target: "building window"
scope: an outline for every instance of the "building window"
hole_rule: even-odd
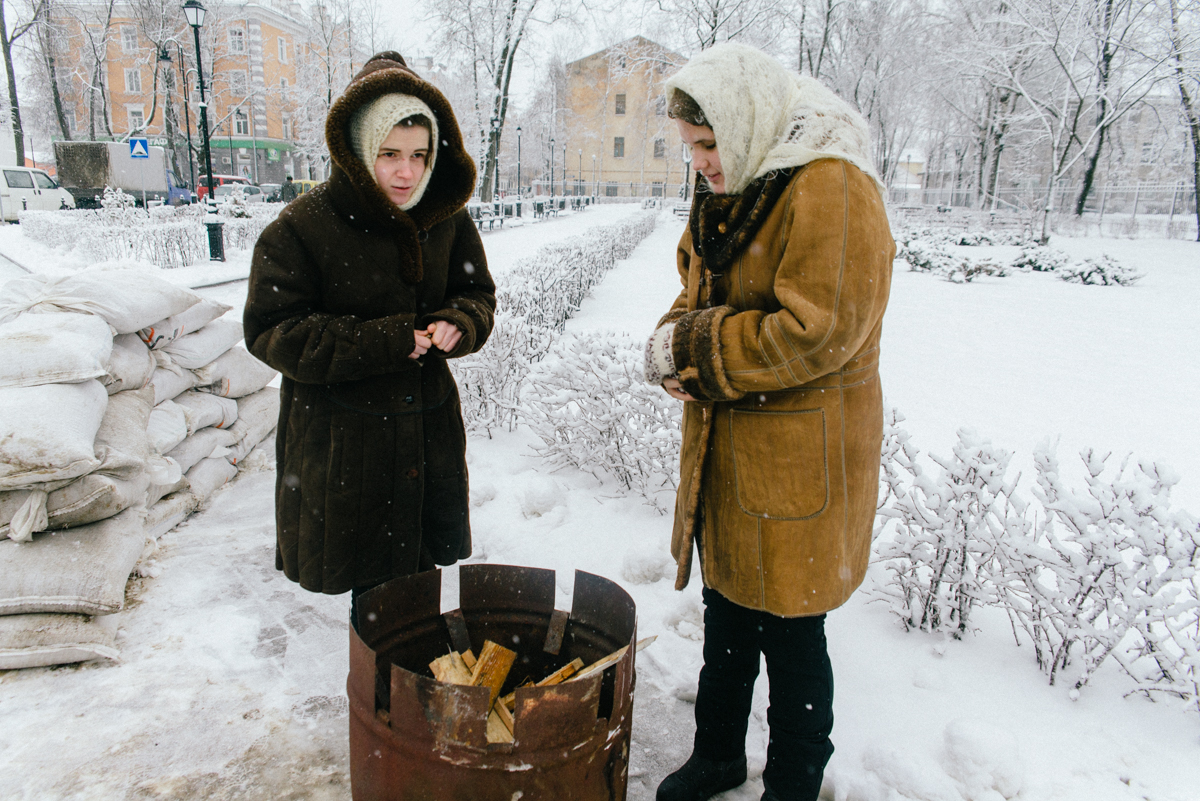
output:
[[[287,63],[288,59],[288,42],[282,37],[277,38],[278,52],[278,60],[282,63]]]
[[[1144,164],[1148,164],[1153,161],[1154,151],[1154,143],[1151,141],[1147,141],[1142,144],[1141,157],[1141,162]]]
[[[623,158],[624,156],[625,142],[624,137],[614,137],[613,157],[618,158]]]
[[[124,70],[125,92],[129,94],[142,94],[142,89],[141,76],[140,69],[136,68],[128,68]]]
[[[626,94],[620,93],[615,95],[615,115],[626,115]]]
[[[247,88],[247,77],[245,71],[231,71],[229,74],[229,84],[231,96],[239,97],[245,97]]]
[[[618,185],[614,183],[610,182],[605,185],[605,197],[618,197]]]
[[[280,95],[281,99],[284,103],[288,103],[288,95],[289,83],[287,79],[281,77],[279,81]]]
[[[249,135],[250,131],[249,117],[242,111],[240,110],[235,113],[234,124],[235,129],[234,133],[238,135]]]
[[[653,181],[651,188],[651,197],[664,197],[664,186],[662,181]]]
[[[145,126],[145,120],[144,109],[141,105],[136,107],[127,107],[128,122],[130,131],[141,131]]]
[[[136,52],[138,45],[138,40],[136,27],[132,25],[120,25],[121,46],[123,52],[128,53]]]
[[[290,115],[285,114],[282,116],[281,131],[281,138],[287,141],[290,141],[292,134],[292,123]]]
[[[655,108],[655,116],[665,116],[667,105],[666,96],[660,95],[655,98],[654,108]]]
[[[229,48],[231,53],[240,54],[245,52],[245,31],[241,28],[230,28],[228,33],[229,41]]]
[[[666,157],[666,140],[661,138],[659,139],[655,139],[653,153],[655,158],[661,159]]]

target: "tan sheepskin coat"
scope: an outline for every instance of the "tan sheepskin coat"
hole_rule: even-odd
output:
[[[888,298],[895,246],[875,180],[845,160],[824,158],[795,169],[747,242],[735,243],[736,251],[717,275],[707,274],[693,244],[693,229],[722,227],[722,221],[696,211],[676,253],[684,289],[659,326],[673,322],[672,354],[682,387],[700,400],[685,403],[680,486],[671,548],[679,566],[677,587],[688,584],[695,541],[705,584],[737,604],[783,616],[815,615],[842,605],[862,581],[867,566],[878,491],[882,429],[882,398],[878,368],[881,322]]]

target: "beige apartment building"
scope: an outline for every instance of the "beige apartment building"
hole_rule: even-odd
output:
[[[179,11],[171,29],[148,39],[137,8],[127,3],[116,3],[106,31],[103,26],[107,3],[80,0],[52,7],[57,27],[63,32],[59,76],[66,120],[73,139],[124,139],[133,134],[146,135],[152,144],[175,149],[180,177],[190,184],[201,171],[199,124],[199,93],[195,72],[195,49],[192,29],[185,22],[181,3],[163,4],[163,9]],[[209,4],[201,35],[208,106],[211,156],[214,174],[241,174],[255,181],[281,183],[286,175],[309,177],[309,164],[296,155],[294,123],[298,52],[309,46],[300,4],[278,0],[261,2]],[[187,152],[189,139],[196,155],[189,166]],[[170,104],[172,121],[168,124],[164,108]],[[89,53],[103,54],[103,59],[89,58]],[[93,87],[101,86],[103,97]]]
[[[639,35],[625,41],[566,65],[567,109],[565,163],[558,166],[565,171],[565,189],[568,194],[595,194],[612,197],[678,196],[687,174],[684,154],[674,122],[667,117],[663,84],[687,59]]]

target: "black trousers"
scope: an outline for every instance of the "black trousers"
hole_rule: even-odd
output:
[[[760,654],[765,655],[770,689],[768,719],[770,734],[764,780],[782,801],[816,801],[825,767],[834,750],[829,738],[833,725],[833,678],[824,631],[825,615],[797,618],[785,618],[739,606],[712,589],[704,588],[705,615],[704,664],[700,674],[696,706],[695,754],[705,759],[727,761],[743,756],[754,685],[760,669]]]

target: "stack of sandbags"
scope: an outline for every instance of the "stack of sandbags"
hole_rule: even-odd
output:
[[[273,429],[279,405],[276,391],[262,389],[275,374],[238,348],[255,366],[235,375],[244,400],[228,398],[231,382],[198,376],[191,368],[213,372],[214,364],[241,336],[239,324],[219,319],[230,309],[142,271],[91,271],[56,279],[29,275],[0,287],[0,529],[0,670],[116,656],[113,627],[93,618],[122,608],[126,581],[140,557],[153,549],[154,538],[180,521],[236,472],[235,464]],[[239,406],[245,406],[248,423],[238,429]],[[167,453],[186,455],[187,469]],[[221,394],[190,390],[201,383]]]
[[[278,416],[278,390],[267,387],[277,373],[253,357],[240,344],[243,338],[241,324],[225,316],[230,307],[206,300],[192,309],[143,329],[141,335],[158,364],[151,381],[156,397],[150,423],[151,444],[181,469],[169,482],[154,482],[148,492],[151,531],[156,535],[174,526],[236,473],[238,463],[273,430]]]

